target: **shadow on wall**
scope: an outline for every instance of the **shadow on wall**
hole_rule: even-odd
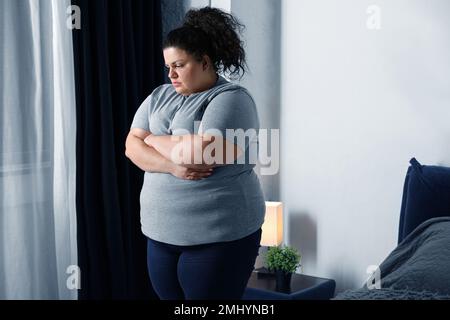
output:
[[[300,251],[302,256],[301,261],[301,273],[314,276],[323,277],[325,274],[317,274],[313,271],[320,269],[317,265],[317,248],[318,242],[317,227],[317,223],[307,211],[295,211],[290,212],[288,224],[289,232],[289,243]],[[344,261],[348,260],[345,256],[340,259],[336,259],[343,262],[338,265],[334,266],[329,269],[326,276],[336,280],[336,294],[348,289],[360,288],[364,283],[364,281],[360,282],[356,280],[361,278],[360,272]],[[337,279],[341,279],[341,281],[337,281]]]
[[[356,289],[361,288],[365,284],[365,280],[360,282],[355,279],[359,279],[361,275],[359,271],[354,268],[349,264],[342,263],[341,265],[331,268],[330,273],[330,277],[336,280],[336,284],[335,295],[349,289]],[[345,261],[345,258],[343,256],[342,261]],[[367,278],[370,276],[367,274]],[[341,279],[338,281],[335,279]]]
[[[289,213],[289,219],[288,223],[289,231],[288,230],[289,238],[289,243],[300,251],[301,255],[302,273],[308,274],[308,270],[315,270],[317,261],[317,225],[316,223],[307,212],[294,212]]]

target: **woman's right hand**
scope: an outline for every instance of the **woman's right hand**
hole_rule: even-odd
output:
[[[179,165],[175,165],[172,170],[171,174],[181,179],[190,180],[200,180],[208,177],[213,173],[213,169],[211,168],[190,168]]]

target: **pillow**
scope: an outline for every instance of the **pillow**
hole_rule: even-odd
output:
[[[450,216],[450,167],[421,165],[414,157],[410,161],[411,166],[408,169],[405,180],[401,209],[398,242],[400,242],[421,223],[433,217]]]

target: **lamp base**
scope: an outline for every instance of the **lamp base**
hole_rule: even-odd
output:
[[[262,267],[255,269],[254,272],[257,273],[257,277],[260,278],[271,278],[275,277],[275,275],[274,273],[269,271],[266,267]]]

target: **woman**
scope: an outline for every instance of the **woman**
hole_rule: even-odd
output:
[[[265,208],[265,202],[258,178],[253,169],[256,163],[250,163],[248,153],[257,149],[257,133],[259,121],[254,101],[246,89],[229,82],[217,73],[226,72],[236,76],[245,71],[245,53],[237,32],[242,27],[233,16],[217,9],[207,7],[187,12],[183,26],[170,32],[163,46],[163,54],[172,84],[159,85],[142,104],[136,113],[126,143],[126,154],[145,174],[140,200],[142,232],[148,237],[148,272],[153,286],[160,299],[241,299],[258,253]],[[227,136],[227,129],[242,129],[236,143],[234,137]],[[246,132],[246,139],[242,139],[242,132]]]

